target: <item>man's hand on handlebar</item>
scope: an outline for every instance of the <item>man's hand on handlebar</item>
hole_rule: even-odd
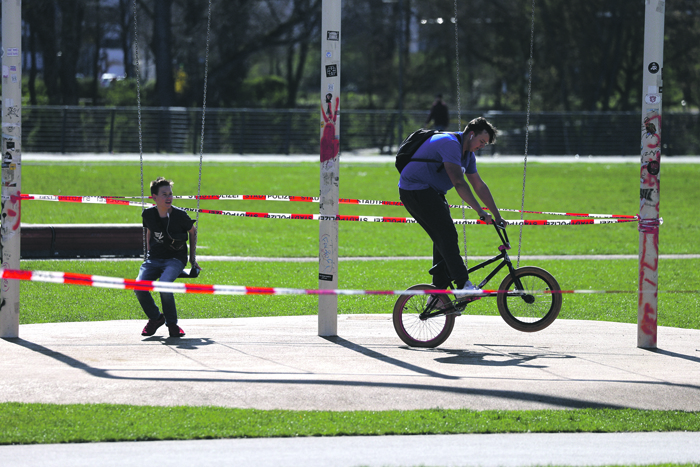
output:
[[[505,229],[507,225],[507,221],[500,217],[500,215],[497,219],[493,219],[491,215],[485,212],[484,212],[482,216],[480,216],[480,220],[481,220],[487,224],[495,224],[498,228],[503,229]]]
[[[480,214],[480,220],[486,223],[487,225],[493,223],[493,220],[490,214],[484,211],[483,212],[481,216]]]

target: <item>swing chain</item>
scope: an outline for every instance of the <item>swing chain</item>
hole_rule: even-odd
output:
[[[134,37],[135,59],[135,69],[137,89],[137,103],[139,148],[140,174],[142,214],[145,209],[144,184],[143,155],[142,120],[141,103],[140,76],[139,48],[138,43],[137,0],[133,0],[133,7]],[[207,28],[205,62],[202,120],[199,166],[197,197],[197,209],[195,225],[198,229],[198,224],[200,207],[202,172],[205,128],[206,101],[207,93],[208,71],[210,44],[212,5],[212,0],[209,0],[208,5]],[[143,231],[143,249],[144,261],[147,257],[146,242],[146,229],[144,226]]]
[[[529,62],[528,85],[527,109],[526,118],[525,144],[524,157],[523,182],[521,205],[521,222],[524,218],[524,206],[527,164],[529,133],[531,106],[532,78],[533,61],[535,14],[535,0],[532,0],[531,22],[530,41],[530,53]],[[521,252],[523,227],[524,221],[520,226],[519,232],[518,253],[517,257],[516,268],[519,267]]]
[[[461,104],[460,83],[459,60],[458,20],[458,7],[457,0],[454,0],[454,14],[455,36],[455,71],[456,79],[457,101],[458,132],[462,130],[461,125]],[[468,270],[468,258],[466,232],[466,209],[464,200],[461,200],[462,215],[465,222],[463,224],[464,259],[465,266]]]
[[[200,147],[199,170],[197,196],[197,210],[195,224],[195,232],[197,232],[199,227],[198,223],[200,211],[201,186],[204,144],[205,130],[206,100],[207,96],[208,68],[210,45],[211,22],[212,8],[212,0],[209,0],[208,5],[207,30],[206,41],[204,79],[203,101],[202,112],[202,121]]]
[[[143,155],[142,123],[141,106],[140,75],[139,49],[138,44],[137,2],[137,0],[133,0],[133,7],[134,38],[135,58],[135,70],[137,90],[137,104],[138,126],[140,171],[142,215],[145,209],[144,188]],[[146,245],[146,229],[144,226],[142,235],[143,247],[143,256],[145,261],[147,256]]]

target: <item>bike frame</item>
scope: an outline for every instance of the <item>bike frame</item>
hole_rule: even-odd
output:
[[[484,280],[479,283],[477,287],[481,289],[485,285],[504,267],[507,266],[511,274],[515,271],[511,261],[507,252],[511,248],[506,230],[494,224],[495,229],[498,234],[502,244],[498,246],[500,253],[490,259],[484,261],[471,268],[467,269],[469,273],[479,270],[494,263],[494,262],[501,261],[487,276]],[[521,290],[522,287],[516,277],[516,284]]]
[[[495,230],[498,234],[502,244],[498,246],[499,254],[476,265],[468,269],[469,274],[484,268],[494,263],[499,262],[493,270],[476,286],[481,290],[503,267],[507,267],[514,281],[514,284],[518,290],[524,290],[520,280],[515,274],[515,270],[507,252],[511,248],[505,227],[500,227],[494,223]],[[437,302],[430,301],[421,315],[421,319],[426,319],[444,314],[459,313],[465,308],[468,303],[486,297],[496,297],[499,291],[493,291],[471,297],[467,299],[454,299],[447,306],[436,308]],[[522,292],[513,292],[512,295],[522,295]]]

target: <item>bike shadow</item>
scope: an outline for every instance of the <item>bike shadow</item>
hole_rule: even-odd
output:
[[[548,366],[544,362],[538,363],[539,360],[550,359],[572,359],[577,357],[571,355],[561,354],[542,349],[532,346],[514,346],[479,344],[478,347],[483,347],[484,351],[477,351],[462,349],[449,349],[443,348],[435,349],[435,351],[444,353],[446,356],[433,359],[439,363],[457,365],[472,365],[496,367],[525,366],[532,368],[545,368]]]

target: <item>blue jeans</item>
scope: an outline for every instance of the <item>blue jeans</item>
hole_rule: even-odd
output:
[[[179,260],[174,258],[172,259],[148,259],[141,265],[137,280],[153,281],[158,280],[162,282],[173,282],[184,269],[184,264]],[[156,321],[160,315],[160,311],[153,298],[151,292],[135,290],[136,296],[148,318]],[[165,318],[166,325],[172,325],[178,322],[176,307],[173,293],[160,292],[160,294],[163,314]]]

